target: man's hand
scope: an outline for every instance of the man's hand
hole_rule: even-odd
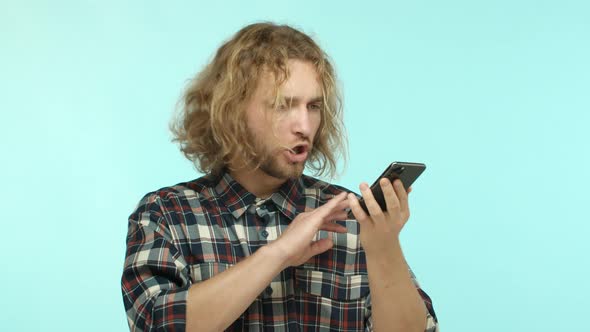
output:
[[[408,200],[408,194],[404,188],[401,180],[397,179],[392,183],[387,179],[383,178],[379,182],[384,195],[387,211],[382,211],[379,205],[374,198],[369,186],[365,183],[360,184],[361,192],[369,212],[368,215],[361,207],[358,200],[354,194],[349,194],[348,198],[352,212],[360,225],[360,239],[363,247],[368,256],[390,253],[393,246],[397,244],[401,230],[408,220],[410,215]]]
[[[319,230],[323,230],[341,233],[346,233],[346,228],[335,223],[336,220],[343,220],[347,218],[347,214],[345,209],[349,207],[349,203],[346,199],[346,193],[343,192],[333,198],[327,203],[312,211],[300,213],[291,223],[285,232],[275,241],[268,245],[283,257],[284,267],[295,266],[303,264],[312,257],[328,250],[333,246],[333,242],[331,238],[312,241]]]
[[[408,196],[401,181],[397,179],[392,183],[387,179],[381,179],[379,183],[382,189],[386,203],[387,211],[382,211],[379,205],[374,198],[370,189],[365,182],[360,185],[361,192],[370,214],[365,213],[355,196],[351,194],[348,196],[351,208],[360,225],[360,240],[366,254],[370,290],[372,298],[372,316],[375,331],[424,331],[426,324],[426,309],[424,302],[412,281],[399,241],[399,234],[409,218]]]

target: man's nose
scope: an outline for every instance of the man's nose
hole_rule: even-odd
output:
[[[300,136],[309,137],[311,133],[311,125],[309,112],[306,105],[301,105],[296,108],[294,114],[293,125],[293,129],[294,133]]]

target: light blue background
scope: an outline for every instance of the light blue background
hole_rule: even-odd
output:
[[[588,261],[590,158],[588,149],[590,117],[590,4],[586,1],[422,1],[359,2],[298,1],[208,2],[2,1],[0,11],[1,206],[2,210],[0,325],[3,331],[122,331],[128,329],[119,288],[128,215],[145,192],[199,176],[171,142],[167,126],[185,83],[208,61],[220,43],[246,24],[265,19],[292,24],[315,37],[333,58],[342,82],[345,99],[345,117],[350,139],[350,163],[336,183],[355,188],[361,180],[370,182],[393,160],[426,162],[428,168],[411,193],[412,216],[402,235],[407,260],[434,301],[443,331],[588,331]]]

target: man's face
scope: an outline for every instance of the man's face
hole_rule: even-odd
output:
[[[296,178],[302,174],[307,159],[313,147],[314,138],[320,125],[323,102],[322,92],[315,69],[311,63],[298,60],[289,60],[288,65],[290,76],[279,88],[280,98],[277,103],[276,97],[275,82],[272,75],[268,72],[262,76],[255,92],[246,108],[247,126],[255,141],[255,146],[261,158],[255,162],[261,162],[260,170],[268,175],[280,179]]]

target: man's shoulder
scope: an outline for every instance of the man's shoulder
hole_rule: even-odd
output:
[[[212,176],[206,175],[201,177],[188,181],[178,183],[174,185],[166,186],[149,192],[143,196],[139,203],[141,205],[153,203],[158,201],[160,202],[177,201],[179,200],[184,201],[210,197],[214,195],[214,188],[216,184],[216,179]]]

